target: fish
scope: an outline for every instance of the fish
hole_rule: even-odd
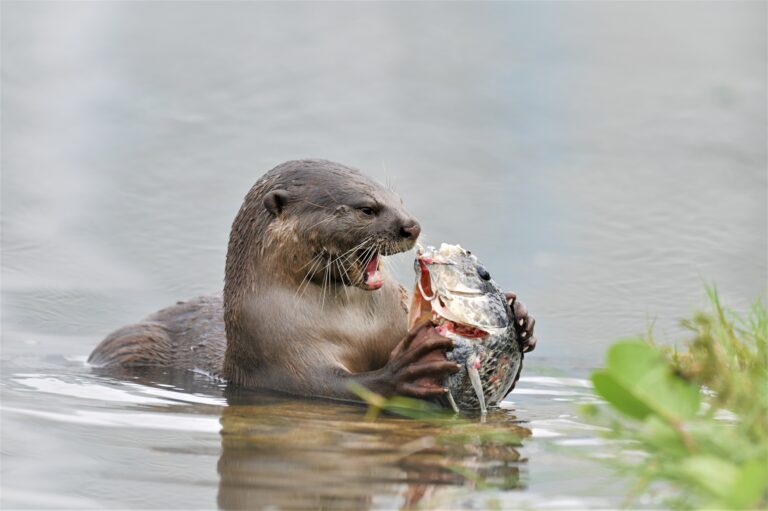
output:
[[[455,348],[445,354],[446,358],[460,365],[459,371],[447,377],[443,383],[448,390],[446,398],[453,411],[480,412],[484,417],[489,407],[497,406],[511,390],[523,359],[514,323],[514,316],[504,294],[475,255],[460,246],[442,243],[439,248],[418,245],[414,265],[416,276],[408,318],[409,327],[429,318],[435,325],[437,332],[453,340]]]

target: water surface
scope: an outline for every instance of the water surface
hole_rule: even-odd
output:
[[[577,404],[593,400],[587,377],[613,338],[640,332],[655,318],[658,337],[671,341],[680,331],[675,321],[703,303],[703,281],[715,281],[725,301],[738,307],[765,291],[767,277],[766,88],[766,6],[763,2],[533,3],[89,3],[3,2],[2,25],[2,486],[1,507],[143,508],[288,507],[360,508],[617,507],[623,500],[627,484],[585,456],[608,453],[598,431],[578,418]],[[221,289],[228,228],[247,190],[262,173],[286,159],[320,156],[353,165],[395,188],[422,223],[426,242],[457,241],[478,254],[503,288],[517,291],[537,318],[538,350],[527,359],[523,380],[493,421],[525,437],[517,448],[469,441],[464,446],[435,446],[436,430],[391,416],[370,424],[359,407],[278,397],[226,394],[221,383],[191,374],[143,374],[121,379],[95,373],[83,363],[93,346],[110,331],[175,301]],[[410,283],[410,254],[394,259],[397,276]]]

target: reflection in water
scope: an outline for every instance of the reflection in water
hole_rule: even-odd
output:
[[[132,370],[108,377],[80,363],[71,363],[66,374],[19,372],[11,366],[3,367],[8,383],[3,388],[2,420],[26,426],[3,432],[5,455],[45,458],[56,478],[25,477],[25,472],[8,472],[3,482],[14,481],[14,491],[3,493],[3,507],[42,507],[76,484],[90,507],[152,507],[251,508],[272,505],[282,508],[454,508],[467,507],[486,508],[499,502],[503,508],[554,505],[561,507],[606,506],[606,499],[592,497],[598,488],[609,492],[604,480],[598,477],[600,467],[585,459],[565,458],[541,446],[559,444],[599,452],[602,448],[594,427],[579,423],[577,416],[562,414],[563,402],[578,403],[595,399],[582,379],[549,377],[522,378],[512,397],[516,411],[494,410],[482,424],[477,420],[440,422],[383,416],[370,423],[362,405],[233,391],[201,375],[182,371]],[[561,482],[587,472],[594,485],[580,483],[564,490]],[[82,484],[82,475],[94,470],[88,456],[97,458],[98,477]],[[518,425],[518,412],[530,428]]]
[[[73,408],[67,414],[21,408],[8,410],[26,417],[83,427],[143,429],[149,431],[182,434],[216,433],[220,440],[219,458],[215,463],[218,476],[217,506],[224,509],[280,508],[345,509],[442,507],[458,498],[483,503],[492,497],[481,492],[485,490],[501,491],[525,488],[527,460],[518,450],[532,431],[519,425],[516,417],[509,410],[491,409],[484,423],[476,419],[445,418],[420,420],[382,414],[374,421],[366,418],[366,408],[360,404],[323,400],[308,400],[287,396],[228,388],[193,372],[145,368],[125,369],[121,371],[84,368],[97,379],[68,381],[40,374],[18,375],[15,384],[43,394],[74,397]],[[159,441],[151,450],[178,455],[204,450],[203,446],[177,446]],[[112,410],[88,411],[88,402],[114,403]]]
[[[273,506],[280,508],[347,509],[365,509],[377,507],[373,501],[388,500],[391,506],[406,508],[439,503],[444,496],[440,490],[451,486],[472,489],[490,487],[507,490],[521,487],[521,465],[524,461],[516,448],[520,438],[530,435],[530,430],[514,424],[515,417],[502,410],[491,413],[486,424],[456,434],[456,424],[450,421],[440,424],[388,416],[367,422],[363,407],[322,401],[299,401],[287,398],[242,394],[228,397],[229,406],[223,409],[221,420],[222,452],[218,465],[220,480],[218,503],[221,508],[234,509]]]

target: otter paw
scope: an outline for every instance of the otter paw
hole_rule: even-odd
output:
[[[393,351],[387,364],[383,369],[386,374],[386,378],[394,387],[395,394],[421,398],[433,397],[446,394],[447,390],[440,384],[446,376],[459,371],[459,365],[446,359],[445,352],[453,349],[453,341],[437,333],[433,324],[428,320],[415,326]]]
[[[535,318],[529,314],[528,310],[524,303],[517,299],[517,294],[513,292],[504,293],[514,316],[514,323],[518,341],[524,353],[530,352],[535,349],[537,340],[534,334]]]

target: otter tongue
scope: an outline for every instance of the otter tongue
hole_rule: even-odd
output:
[[[378,269],[379,258],[377,253],[371,259],[366,266],[365,271],[365,282],[369,288],[376,289],[380,288],[383,284],[383,277],[381,273]]]

